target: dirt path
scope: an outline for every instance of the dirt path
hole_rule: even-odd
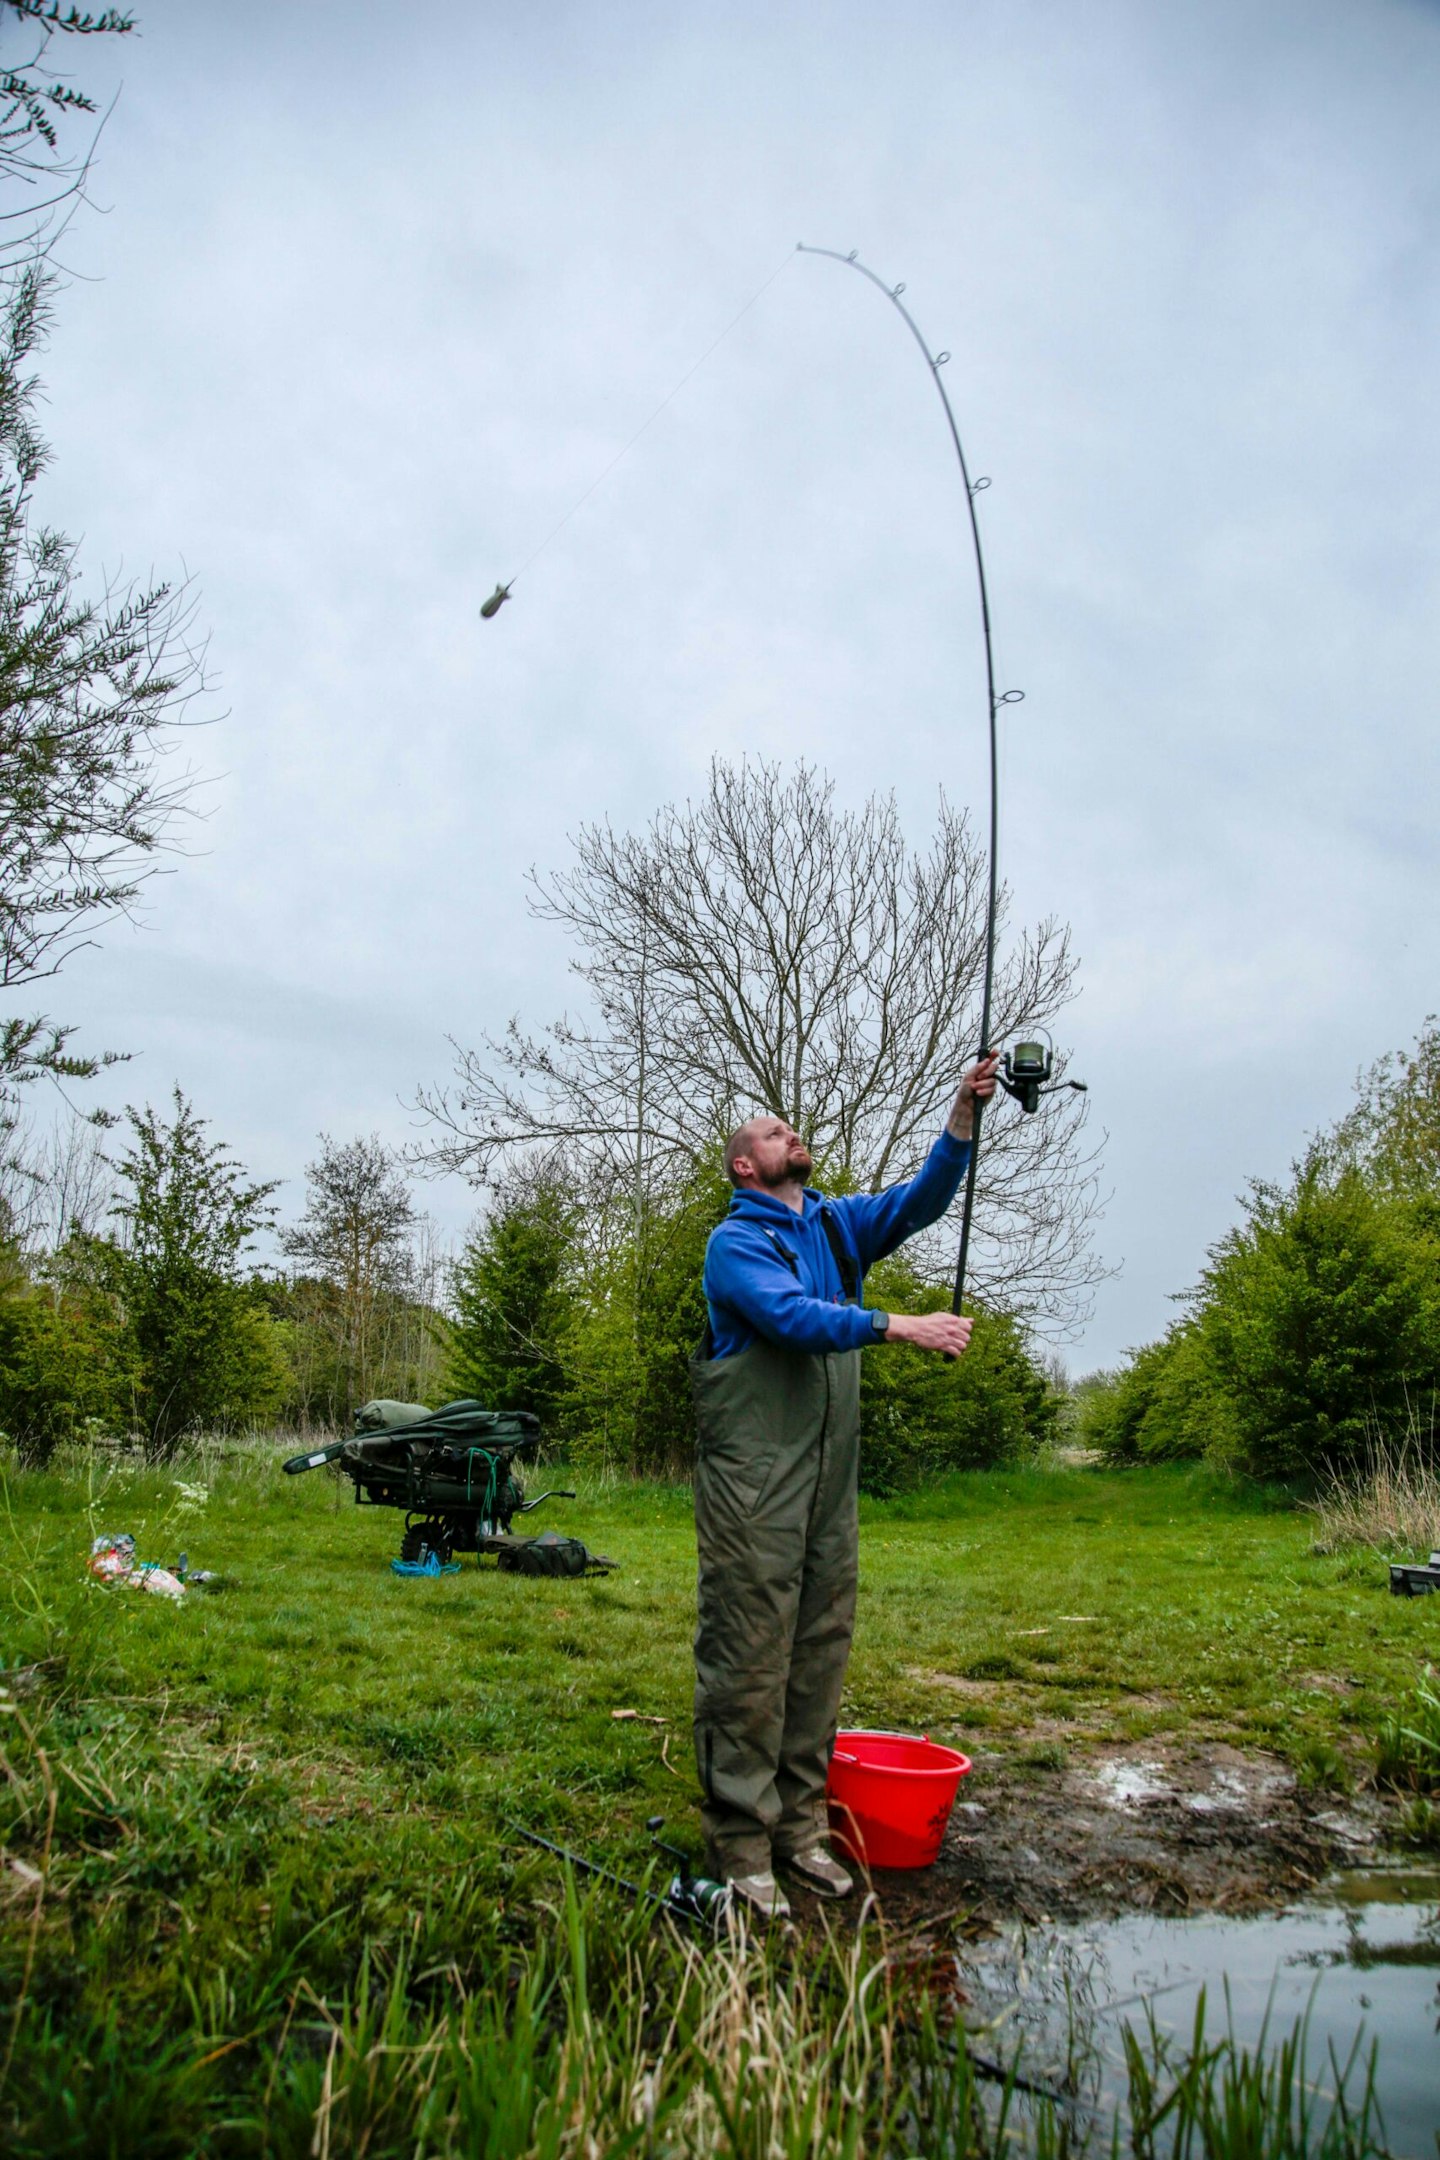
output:
[[[924,1873],[876,1874],[874,1886],[885,1917],[904,1928],[969,1911],[980,1926],[1017,1918],[1036,1924],[1146,1910],[1169,1914],[1271,1908],[1314,1884],[1330,1869],[1378,1858],[1387,1811],[1376,1798],[1299,1793],[1289,1770],[1276,1758],[1217,1745],[1150,1742],[1124,1749],[1102,1750],[1054,1771],[1021,1770],[979,1755],[952,1818],[939,1862]]]

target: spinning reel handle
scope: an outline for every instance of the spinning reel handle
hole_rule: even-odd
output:
[[[1053,1044],[1047,1037],[1044,1043],[1032,1040],[1017,1042],[1013,1050],[1004,1054],[1000,1084],[1011,1097],[1018,1101],[1026,1115],[1037,1113],[1041,1095],[1068,1089],[1088,1093],[1088,1084],[1077,1080],[1064,1080],[1050,1085],[1054,1062]]]

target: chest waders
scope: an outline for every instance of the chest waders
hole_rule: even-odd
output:
[[[826,1833],[825,1787],[854,1625],[858,1563],[859,1350],[810,1355],[757,1338],[745,1350],[718,1361],[702,1352],[690,1364],[697,1428],[694,1498],[699,1565],[694,1732],[706,1836],[720,1864],[731,1874],[768,1869],[772,1857],[808,1848]],[[858,1270],[827,1213],[826,1224],[850,1304],[858,1299]]]

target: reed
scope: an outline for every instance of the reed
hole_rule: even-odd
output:
[[[1440,1545],[1440,1443],[1433,1412],[1425,1423],[1413,1409],[1402,1432],[1389,1434],[1377,1424],[1372,1427],[1364,1455],[1357,1464],[1333,1473],[1319,1497],[1310,1504],[1319,1521],[1312,1548],[1321,1557],[1357,1548],[1374,1549],[1398,1560],[1423,1560]]]
[[[1381,1784],[1423,1795],[1440,1792],[1440,1693],[1433,1668],[1428,1667],[1407,1702],[1381,1722],[1376,1743],[1376,1778]],[[1412,1816],[1412,1827],[1426,1824],[1424,1814]]]

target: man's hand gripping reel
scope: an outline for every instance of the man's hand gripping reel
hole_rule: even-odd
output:
[[[1065,1088],[1088,1093],[1088,1084],[1077,1080],[1051,1082],[1054,1065],[1054,1044],[1047,1034],[1044,1041],[1022,1040],[1004,1054],[998,1079],[1001,1087],[1020,1104],[1026,1115],[1037,1112],[1041,1095]],[[962,1311],[970,1234],[974,1205],[980,1124],[985,1104],[979,1099],[974,1103],[974,1133],[967,1177],[960,1246],[951,1310],[957,1314]],[[979,1052],[982,1059],[992,1054],[986,1047]],[[952,1353],[945,1353],[945,1362],[955,1362]]]

